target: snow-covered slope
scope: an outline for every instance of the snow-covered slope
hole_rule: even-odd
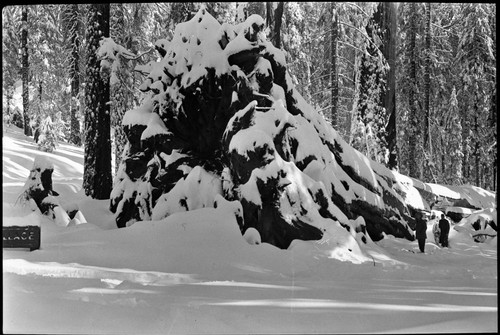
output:
[[[173,214],[162,220],[136,223],[129,227],[117,229],[107,201],[89,199],[82,193],[83,149],[62,143],[52,154],[38,151],[31,138],[24,137],[20,128],[3,128],[3,225],[41,225],[41,249],[32,251],[3,249],[3,333],[112,333],[117,334],[260,333],[461,332],[494,332],[498,331],[497,237],[475,244],[468,231],[450,231],[450,249],[441,249],[434,244],[431,231],[433,222],[429,222],[426,254],[419,254],[416,242],[387,236],[378,243],[357,244],[348,236],[338,237],[338,232],[319,241],[294,241],[286,251],[259,241],[255,231],[242,236],[234,215],[240,207],[215,195],[216,208],[205,208]],[[53,182],[61,203],[66,209],[79,208],[88,223],[62,228],[49,218],[16,203],[37,154],[50,159],[54,165]]]

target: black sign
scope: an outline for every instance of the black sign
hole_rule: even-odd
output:
[[[40,248],[40,242],[41,230],[39,226],[3,226],[2,232],[3,248],[28,248],[32,251]]]

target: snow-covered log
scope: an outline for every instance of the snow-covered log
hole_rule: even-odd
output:
[[[141,106],[126,113],[123,122],[128,141],[111,196],[110,209],[115,212],[117,225],[122,228],[138,220],[159,220],[175,212],[213,206],[217,194],[241,204],[241,211],[236,214],[243,235],[250,227],[258,232],[258,241],[270,243],[286,249],[294,239],[317,240],[332,233],[332,227],[341,227],[360,243],[367,243],[367,233],[372,240],[380,240],[384,233],[413,240],[416,210],[429,209],[428,203],[414,186],[412,180],[369,159],[348,145],[321,115],[300,96],[287,72],[285,54],[265,39],[264,21],[259,15],[253,15],[240,25],[219,24],[203,7],[191,20],[177,25],[172,41],[161,42],[161,60],[143,67],[149,69],[149,75],[141,87],[145,95]]]

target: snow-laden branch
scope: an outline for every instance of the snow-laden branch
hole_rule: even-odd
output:
[[[119,82],[117,75],[117,72],[120,67],[122,58],[129,61],[138,59],[154,50],[153,47],[139,54],[135,54],[131,52],[122,46],[116,43],[111,37],[107,38],[106,37],[101,39],[99,48],[96,53],[98,57],[101,61],[101,72],[106,72],[110,73],[110,84],[113,85]]]

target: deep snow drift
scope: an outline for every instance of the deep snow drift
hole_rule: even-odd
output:
[[[258,238],[250,231],[243,237],[235,220],[237,206],[216,196],[217,208],[208,208],[174,214],[160,221],[138,222],[127,228],[117,229],[107,201],[89,199],[82,194],[83,149],[61,143],[54,153],[39,152],[31,138],[25,138],[20,128],[4,128],[3,145],[3,225],[40,225],[42,230],[41,250],[32,251],[3,249],[3,332],[8,333],[113,333],[117,334],[214,333],[248,333],[445,332],[494,332],[498,331],[497,276],[497,246],[495,237],[480,243],[474,242],[468,229],[472,222],[464,222],[451,228],[449,249],[441,249],[433,243],[430,221],[425,255],[417,253],[417,243],[389,236],[376,243],[369,241],[360,248],[352,240],[331,236],[318,241],[294,241],[288,250],[282,250],[265,243],[256,244]],[[87,222],[66,227],[60,226],[49,218],[15,203],[37,155],[46,156],[54,164],[53,187],[60,194],[59,201],[66,209],[79,208]]]

